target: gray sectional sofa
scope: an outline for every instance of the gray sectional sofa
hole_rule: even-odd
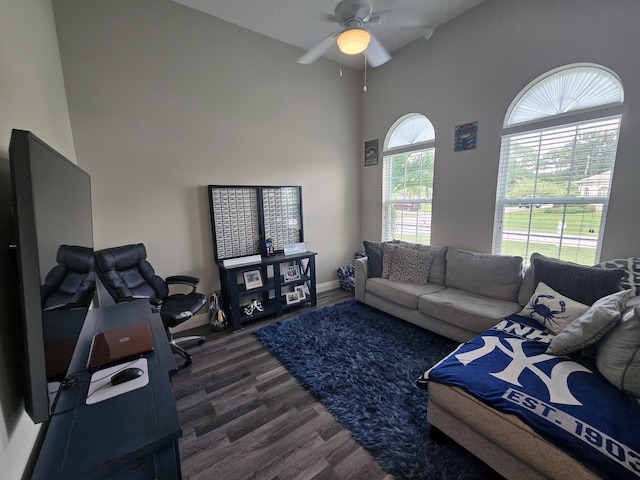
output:
[[[496,325],[504,317],[534,308],[532,298],[537,294],[533,267],[524,271],[522,257],[481,254],[451,247],[408,244],[400,242],[365,242],[366,256],[355,261],[355,298],[363,303],[429,330],[460,342],[468,341]],[[558,479],[575,478],[594,480],[601,477],[537,433],[517,416],[496,410],[459,387],[428,381],[429,401],[427,420],[433,425],[509,479]],[[630,391],[637,397],[640,390],[640,357],[637,347],[640,336],[640,296],[636,296],[619,318],[623,321],[598,343],[598,359],[609,359],[622,380],[608,374],[607,378],[612,384],[604,387]],[[640,277],[634,275],[640,268],[636,264],[628,269],[627,289],[630,283],[636,294],[640,293]],[[617,358],[621,348],[608,349],[615,354],[600,351],[614,340],[628,343],[625,360]],[[552,272],[546,281],[562,277],[562,273]],[[532,254],[531,263],[537,265],[539,254]],[[552,261],[562,263],[562,268],[574,266],[566,262]],[[633,382],[634,388],[627,388]]]
[[[520,311],[533,293],[533,282],[526,282],[523,287],[523,259],[518,256],[505,256],[477,253],[444,246],[415,245],[398,242],[365,242],[367,257],[356,259],[355,279],[355,297],[358,301],[444,336],[461,342],[469,340],[496,324],[498,319]],[[395,254],[401,251],[413,250],[404,261],[411,265],[424,260],[419,254],[426,253],[431,262],[427,281],[421,284],[402,282],[402,265],[383,265],[384,249]],[[419,279],[405,278],[418,283]],[[519,298],[523,299],[524,303],[519,303]]]

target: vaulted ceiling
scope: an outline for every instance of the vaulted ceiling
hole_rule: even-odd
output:
[[[300,48],[305,51],[310,49],[332,34],[341,30],[341,26],[329,19],[334,13],[338,0],[172,0],[252,31]],[[427,41],[435,29],[484,1],[478,0],[347,0],[352,3],[372,4],[373,14],[379,14],[379,23],[369,25],[367,29],[375,36],[391,55],[401,48],[419,39]],[[363,68],[363,55],[342,56],[342,63],[353,68]],[[336,62],[341,61],[337,45],[328,49],[323,56]]]

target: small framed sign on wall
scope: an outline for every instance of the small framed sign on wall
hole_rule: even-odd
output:
[[[364,165],[366,166],[377,165],[379,160],[379,143],[378,138],[374,140],[370,140],[365,142],[365,152]]]
[[[468,123],[455,126],[454,151],[459,151],[475,149],[477,144],[477,137],[478,121]]]

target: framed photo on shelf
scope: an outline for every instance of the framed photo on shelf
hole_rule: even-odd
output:
[[[294,290],[298,295],[299,301],[305,300],[306,298],[305,290],[303,285],[299,285],[295,287]]]
[[[287,292],[286,295],[286,301],[287,305],[300,302],[300,300],[299,295],[297,291],[293,291],[291,292]]]
[[[262,287],[263,286],[263,282],[261,274],[261,271],[258,269],[256,270],[247,271],[243,272],[243,277],[246,290],[249,290]]]
[[[300,279],[301,278],[301,274],[299,265],[288,265],[284,273],[284,281],[286,282]]]

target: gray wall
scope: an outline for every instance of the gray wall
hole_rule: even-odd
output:
[[[0,3],[0,280],[0,428],[0,477],[8,479],[20,478],[29,458],[40,427],[34,425],[24,410],[21,355],[22,348],[16,262],[10,258],[7,247],[11,238],[12,223],[10,206],[11,198],[8,165],[8,149],[12,128],[30,130],[66,156],[75,161],[75,155],[51,4],[49,0],[5,0]]]
[[[488,0],[435,32],[429,41],[419,41],[402,50],[387,64],[372,71],[369,77],[369,95],[364,96],[362,141],[378,137],[382,141],[393,122],[405,113],[418,112],[427,116],[434,124],[436,136],[432,230],[432,243],[450,245],[483,252],[491,252],[495,197],[502,123],[510,103],[524,87],[540,75],[556,67],[577,62],[593,62],[612,69],[621,77],[624,86],[627,111],[623,118],[601,259],[637,256],[640,222],[635,212],[637,186],[640,170],[635,144],[640,125],[640,64],[637,60],[637,20],[640,16],[640,3],[635,0],[540,0],[532,1]],[[361,168],[361,234],[363,239],[381,239],[381,165]],[[479,121],[477,149],[453,153],[454,126],[471,121]]]
[[[350,261],[362,238],[380,238],[380,166],[362,167],[362,141],[381,138],[397,118],[408,112],[425,113],[435,125],[437,138],[433,230],[433,242],[490,252],[500,130],[507,107],[516,94],[535,77],[562,64],[585,61],[602,64],[620,75],[625,85],[627,112],[624,117],[602,258],[638,255],[636,239],[640,230],[635,211],[635,180],[640,177],[640,164],[632,151],[635,131],[639,129],[640,72],[634,47],[640,4],[635,0],[520,0],[489,0],[436,32],[429,42],[418,42],[397,53],[389,64],[368,71],[368,94],[361,95],[361,73],[347,70],[341,79],[336,65],[325,60],[308,67],[294,63],[301,52],[165,0],[53,1],[70,114],[67,105],[51,7],[48,0],[0,1],[0,157],[7,157],[10,128],[28,128],[71,159],[76,159],[93,177],[96,247],[143,240],[149,247],[151,259],[161,275],[183,272],[202,276],[204,289],[217,287],[205,190],[206,184],[302,184],[306,233],[312,248],[319,252],[320,282],[334,280],[336,267]],[[21,408],[21,387],[15,373],[15,340],[9,332],[16,315],[15,286],[3,284],[0,310],[0,466],[6,478],[19,478],[38,431]],[[466,152],[452,153],[454,125],[479,120],[479,148]],[[6,255],[0,257],[2,282],[12,278]],[[2,221],[5,226],[8,213],[3,195]]]
[[[219,287],[218,271],[214,264],[206,185],[302,185],[305,239],[317,253],[318,283],[336,282],[336,268],[350,262],[359,244],[357,227],[359,211],[358,180],[361,97],[360,75],[348,68],[340,78],[337,64],[324,60],[306,67],[295,62],[301,51],[167,0],[88,2],[81,0],[55,0],[54,8],[78,162],[93,179],[94,236],[96,248],[139,242],[146,243],[149,259],[161,276],[185,272],[200,277],[203,292]]]

